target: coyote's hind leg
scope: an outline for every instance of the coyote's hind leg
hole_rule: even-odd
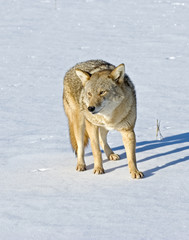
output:
[[[100,144],[106,155],[109,160],[116,160],[120,159],[120,156],[119,155],[114,153],[110,147],[107,142],[107,138],[108,130],[102,127],[100,127],[99,132],[99,136]]]
[[[80,114],[77,115],[79,116],[75,116],[75,122],[74,120],[73,125],[75,137],[77,144],[77,163],[76,170],[78,171],[82,171],[86,170],[86,165],[84,159],[84,138],[85,124],[84,117]]]

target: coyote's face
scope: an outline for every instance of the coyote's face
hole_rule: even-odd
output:
[[[124,98],[124,94],[121,85],[123,83],[124,75],[124,65],[120,65],[112,71],[104,71],[95,73],[91,75],[90,74],[80,70],[76,70],[77,75],[78,75],[82,82],[84,87],[84,96],[83,101],[84,103],[87,107],[88,111],[92,113],[93,114],[100,114],[108,117],[114,110],[120,104]]]

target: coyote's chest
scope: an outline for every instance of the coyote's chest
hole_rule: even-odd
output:
[[[116,129],[116,121],[110,117],[106,117],[101,114],[93,114],[89,113],[86,111],[85,110],[85,114],[84,114],[86,119],[94,125],[101,127],[103,127],[107,129],[108,130],[112,130]]]

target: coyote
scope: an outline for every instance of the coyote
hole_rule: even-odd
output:
[[[109,63],[102,60],[89,60],[89,61],[78,63],[66,73],[64,78],[63,101],[64,109],[68,118],[70,139],[72,147],[77,156],[77,165],[76,170],[81,171],[86,170],[86,165],[84,159],[84,149],[88,142],[89,137],[94,158],[94,173],[99,174],[105,173],[104,172],[102,161],[102,156],[99,145],[100,144],[106,155],[109,160],[116,160],[120,159],[119,155],[113,152],[107,142],[107,135],[109,130],[115,129],[121,133],[127,156],[129,169],[132,178],[142,178],[144,174],[137,169],[135,152],[136,142],[134,129],[136,118],[136,97],[134,85],[126,73],[124,63],[116,67]]]

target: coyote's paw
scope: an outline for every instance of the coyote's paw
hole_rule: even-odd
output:
[[[79,171],[85,171],[86,169],[86,165],[84,164],[80,164],[78,163],[76,167],[76,170]]]
[[[115,161],[120,159],[120,156],[117,154],[113,153],[109,155],[109,160],[111,160]]]
[[[137,170],[136,171],[132,171],[131,174],[131,176],[134,180],[135,178],[138,179],[145,177],[143,176],[145,175],[141,172]]]
[[[95,173],[93,174],[101,174],[105,173],[103,168],[101,167],[95,167],[93,172]]]

